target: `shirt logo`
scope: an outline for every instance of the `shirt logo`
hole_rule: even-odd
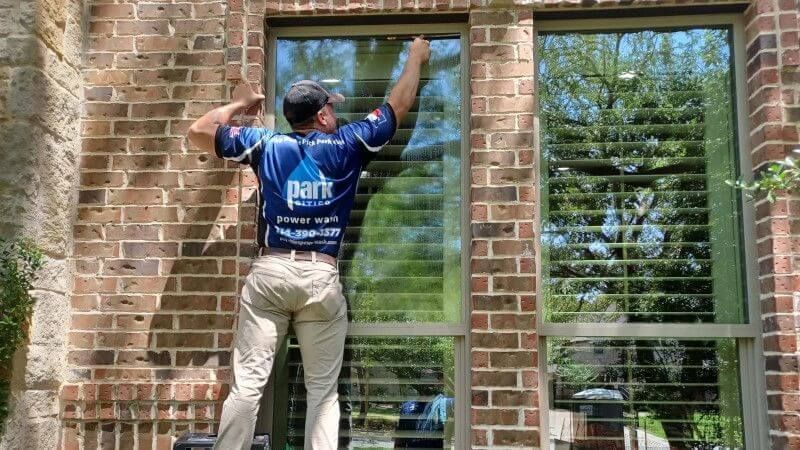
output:
[[[309,158],[305,158],[301,163],[289,176],[284,187],[283,195],[287,202],[287,206],[291,211],[296,206],[313,207],[330,205],[333,198],[333,182],[328,181],[313,161]]]
[[[384,122],[386,119],[384,115],[382,113],[380,109],[376,109],[370,113],[367,117],[368,120],[379,124]]]

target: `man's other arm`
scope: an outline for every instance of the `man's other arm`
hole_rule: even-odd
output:
[[[247,82],[242,82],[235,89],[233,93],[233,101],[226,105],[213,109],[198,119],[190,126],[188,134],[188,139],[199,148],[210,153],[215,153],[215,138],[218,127],[229,123],[233,116],[242,110],[250,107],[264,100],[265,96],[261,94],[254,92],[251,87]]]
[[[403,71],[398,81],[390,93],[388,101],[394,112],[398,126],[411,108],[416,98],[419,84],[421,66],[429,61],[430,53],[430,49],[429,42],[421,36],[414,39],[411,46]]]

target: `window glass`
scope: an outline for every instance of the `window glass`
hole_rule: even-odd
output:
[[[640,31],[543,34],[539,41],[539,82],[542,125],[542,247],[546,322],[631,323],[740,323],[746,321],[739,249],[738,198],[725,181],[736,178],[736,131],[731,69],[731,29],[704,28],[669,31]]]
[[[431,61],[423,68],[419,95],[411,111],[399,126],[394,138],[362,172],[355,203],[340,255],[340,271],[354,322],[461,322],[461,157],[461,95],[460,36],[446,38],[431,38]],[[282,96],[294,81],[307,78],[319,81],[329,90],[343,94],[348,101],[336,107],[337,116],[344,121],[361,120],[372,110],[386,101],[394,82],[402,71],[410,42],[408,38],[349,38],[277,39],[275,122],[280,131],[290,130],[282,114]]]
[[[552,449],[707,449],[730,450],[743,448],[743,431],[737,350],[734,339],[699,340],[651,339],[547,338],[547,373],[550,391],[549,409],[550,439]]]
[[[357,337],[348,339],[345,351],[345,360],[339,381],[340,408],[341,412],[339,448],[348,449],[409,448],[448,449],[453,447],[455,401],[454,390],[454,338],[446,337]],[[289,343],[287,422],[286,450],[303,449],[305,418],[305,392],[299,348],[294,338]]]

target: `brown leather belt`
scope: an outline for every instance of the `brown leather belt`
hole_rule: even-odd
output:
[[[317,261],[324,262],[337,268],[337,262],[336,258],[330,255],[314,251],[304,251],[279,248],[259,247],[259,256],[272,255],[287,258],[292,260],[313,261]]]

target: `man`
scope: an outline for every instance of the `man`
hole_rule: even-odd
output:
[[[362,169],[391,138],[414,102],[418,89],[421,65],[427,63],[430,54],[429,43],[420,36],[413,41],[403,71],[385,104],[373,111],[366,119],[337,128],[333,104],[345,101],[341,95],[330,93],[313,81],[301,81],[291,86],[284,99],[284,114],[294,131],[285,135],[261,128],[231,127],[227,125],[235,113],[259,104],[265,98],[243,83],[235,89],[232,103],[212,110],[196,121],[189,130],[189,139],[199,147],[223,158],[251,165],[258,178],[262,202],[259,206],[258,239],[261,248],[243,287],[233,357],[233,380],[230,393],[224,404],[216,449],[250,449],[260,400],[271,371],[277,347],[284,338],[291,320],[301,349],[307,395],[304,449],[328,450],[337,448],[339,413],[337,387],[347,326],[347,308],[339,278],[336,259],[353,204],[358,180]]]

